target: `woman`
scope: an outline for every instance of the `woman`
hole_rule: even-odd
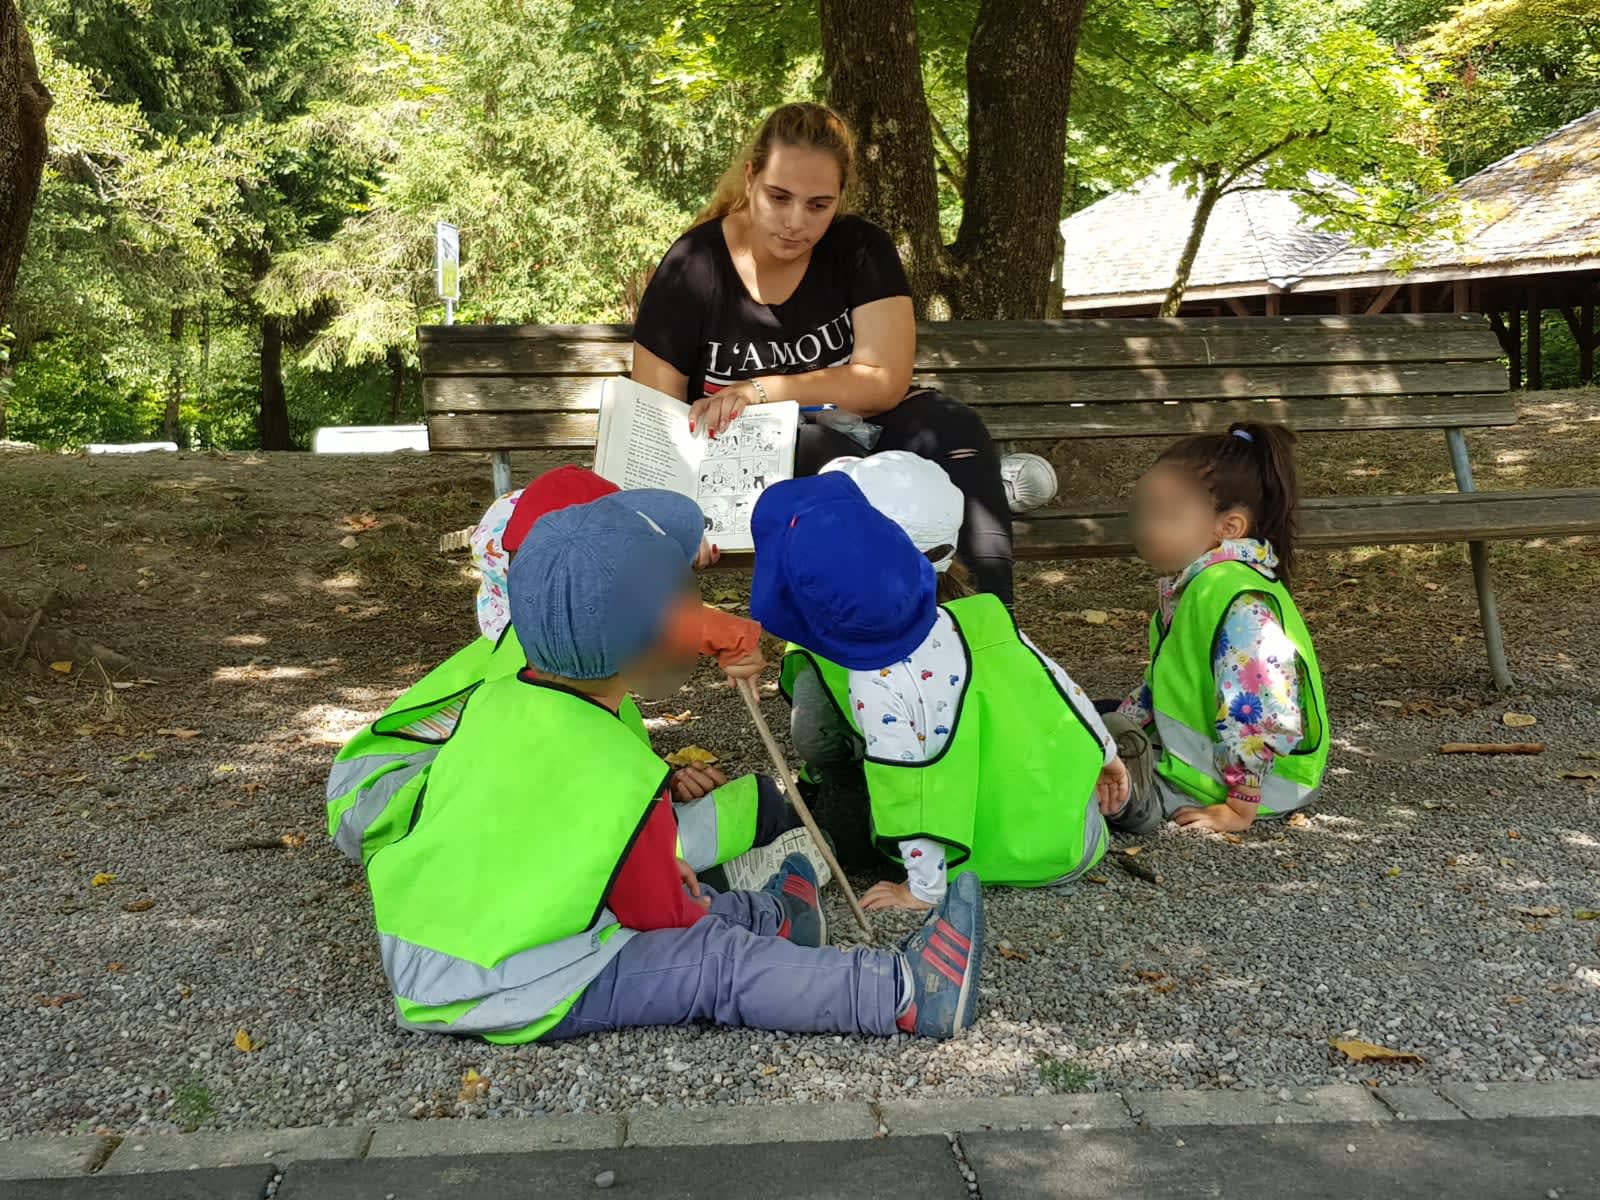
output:
[[[710,204],[666,254],[642,297],[635,327],[632,378],[692,404],[691,423],[717,434],[750,405],[791,400],[804,407],[834,405],[827,424],[808,418],[798,437],[795,474],[814,474],[835,457],[862,453],[861,434],[876,450],[907,449],[940,464],[965,496],[966,508],[959,551],[981,589],[1012,603],[1011,495],[1031,489],[1041,504],[1054,490],[1053,472],[1043,488],[1025,473],[1049,465],[1029,454],[1003,465],[979,416],[970,409],[932,389],[909,391],[915,351],[914,311],[904,270],[888,233],[861,218],[839,214],[853,163],[853,140],[845,123],[830,110],[817,104],[789,104],[774,110],[760,127],[750,148],[721,179]],[[852,434],[841,430],[853,416],[867,423]]]

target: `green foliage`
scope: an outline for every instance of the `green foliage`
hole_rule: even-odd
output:
[[[1090,1090],[1096,1078],[1095,1073],[1070,1061],[1062,1060],[1047,1052],[1040,1052],[1035,1056],[1040,1082],[1053,1091],[1059,1093],[1076,1093]]]
[[[198,1076],[191,1076],[173,1088],[172,1111],[174,1120],[186,1130],[191,1131],[210,1122],[215,1117],[215,1104],[209,1088]]]

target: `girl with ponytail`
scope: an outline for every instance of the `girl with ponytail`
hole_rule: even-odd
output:
[[[1106,814],[1113,827],[1132,832],[1150,830],[1168,816],[1182,825],[1218,831],[1246,829],[1257,816],[1280,816],[1313,801],[1321,784],[1328,748],[1323,685],[1310,635],[1288,590],[1294,563],[1294,536],[1298,494],[1291,431],[1282,425],[1235,423],[1226,432],[1191,436],[1167,449],[1136,486],[1134,513],[1138,554],[1161,574],[1150,630],[1151,662],[1142,685],[1106,722],[1133,774],[1133,795],[1124,809]]]

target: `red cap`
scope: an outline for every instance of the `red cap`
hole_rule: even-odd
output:
[[[517,552],[536,522],[546,514],[572,506],[584,504],[622,490],[588,469],[570,465],[565,465],[546,472],[530,482],[517,500],[502,536],[502,546],[509,552]]]

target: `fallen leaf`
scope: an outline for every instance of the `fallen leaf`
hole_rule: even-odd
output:
[[[1109,615],[1105,610],[1087,609],[1081,613],[1084,622],[1093,625],[1102,625],[1107,623],[1109,619]]]
[[[307,840],[307,836],[303,833],[288,833],[281,836],[280,841],[286,848],[297,849],[302,848],[305,844]]]
[[[1572,915],[1574,920],[1585,921],[1600,919],[1600,911],[1585,909],[1575,909]]]
[[[154,907],[157,902],[153,899],[140,899],[126,903],[123,907],[125,912],[134,913],[139,913],[147,911]]]
[[[1123,848],[1119,851],[1122,855],[1128,858],[1132,858],[1137,856],[1142,853],[1144,848],[1136,845]]]
[[[1225,842],[1235,845],[1242,845],[1244,840],[1239,834],[1229,832],[1223,834],[1222,837]]]
[[[1303,812],[1297,812],[1291,813],[1287,823],[1290,827],[1297,828],[1303,828],[1307,827],[1311,824],[1309,816]]]
[[[1559,777],[1563,779],[1580,780],[1600,780],[1600,770],[1585,770],[1581,771],[1570,771],[1561,773]]]
[[[1516,906],[1511,910],[1520,915],[1530,917],[1552,917],[1559,916],[1561,910],[1554,906]]]
[[[233,1037],[233,1046],[239,1052],[248,1054],[259,1050],[263,1044],[253,1038],[244,1028],[237,1030]]]
[[[1404,707],[1403,702],[1396,700],[1379,700],[1376,702],[1377,706],[1394,709],[1400,709]]]
[[[262,789],[263,785],[258,781],[249,781],[239,785],[241,791],[249,795],[254,795]]]
[[[716,755],[700,747],[691,745],[674,752],[665,757],[665,761],[672,766],[679,767],[714,764],[719,761]]]
[[[1087,882],[1102,886],[1106,886],[1109,882],[1106,877],[1098,875],[1086,875],[1084,877]]]
[[[231,773],[237,770],[235,766],[227,764],[223,764],[216,766],[213,770],[214,773],[221,774]]]
[[[1440,584],[1433,582],[1425,582],[1423,585],[1424,589],[1431,591],[1438,591],[1440,588]]]
[[[1422,807],[1426,810],[1450,809],[1456,807],[1453,803],[1448,801],[1430,800],[1423,800]]]
[[[69,674],[72,672],[74,665],[70,659],[50,662],[50,669],[55,672],[63,674]]]
[[[488,1079],[482,1076],[474,1069],[469,1068],[463,1077],[463,1081],[459,1094],[460,1102],[472,1102],[486,1096],[490,1089],[490,1083]]]
[[[1578,759],[1591,761],[1600,760],[1600,751],[1580,751],[1575,755]]]
[[[1025,952],[1016,950],[1007,944],[1001,944],[997,949],[1001,957],[1011,960],[1026,962],[1031,957]]]
[[[1519,728],[1530,727],[1537,724],[1537,718],[1530,714],[1508,711],[1502,716],[1502,722],[1506,727]]]
[[[1507,839],[1513,841],[1520,840],[1520,833],[1516,830],[1509,830],[1507,833]]]
[[[348,550],[353,550],[358,546],[358,542],[354,535],[345,535],[338,544],[342,548]]]
[[[1141,969],[1136,972],[1137,977],[1144,981],[1153,983],[1158,982],[1167,978],[1166,973],[1158,971],[1148,970]]]
[[[1416,1053],[1396,1050],[1361,1040],[1330,1038],[1329,1042],[1330,1046],[1354,1062],[1388,1062],[1421,1064],[1425,1062],[1424,1058]]]
[[[120,972],[124,971],[124,964],[119,961],[112,961],[107,964],[106,969],[109,972]]]
[[[1501,856],[1498,861],[1501,868],[1509,868],[1515,866],[1515,860],[1511,858]]]
[[[134,681],[113,681],[112,688],[118,690],[125,690],[133,688],[139,685]]]
[[[1527,932],[1536,933],[1544,931],[1544,926],[1538,922],[1524,922],[1523,927]]]
[[[759,1071],[762,1076],[770,1076],[778,1073],[779,1069],[776,1065],[770,1064],[764,1064]]]
[[[115,874],[104,872],[98,872],[91,878],[91,887],[99,887],[107,885],[115,881]]]
[[[353,533],[368,531],[378,526],[380,520],[370,513],[357,516],[348,516],[342,519],[342,526]]]
[[[1505,1003],[1512,1005],[1519,1005],[1525,1002],[1525,998],[1519,995],[1506,996]]]
[[[1401,873],[1401,868],[1397,866],[1391,866],[1386,872],[1387,877],[1398,877]]]
[[[38,1003],[40,1007],[49,1008],[58,1008],[82,998],[82,993],[65,993],[50,997],[38,997]]]
[[[156,734],[162,736],[169,736],[179,740],[189,740],[200,736],[201,731],[197,729],[181,728],[158,728]]]

